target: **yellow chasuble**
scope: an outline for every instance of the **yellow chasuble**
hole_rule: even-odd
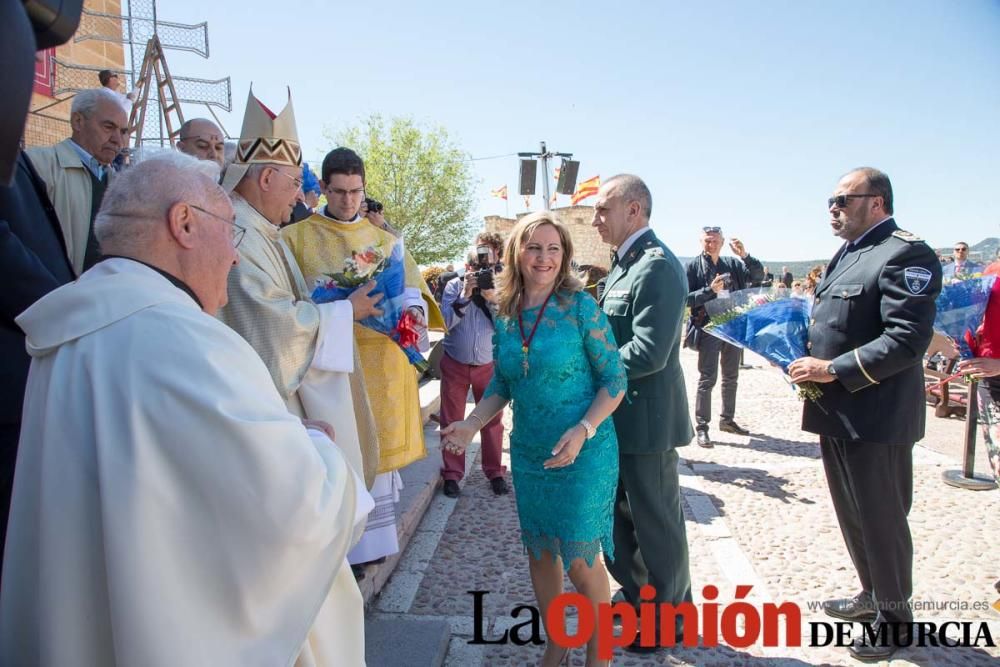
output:
[[[388,337],[355,323],[355,335],[371,406],[374,413],[379,443],[379,474],[394,471],[426,456],[420,408],[417,373],[397,344]],[[316,214],[284,229],[283,238],[292,251],[310,288],[314,286],[316,280],[344,270],[346,260],[370,247],[382,247],[388,256],[397,238],[364,220],[346,223]],[[407,252],[405,256],[406,287],[419,289],[423,297],[428,328],[444,330],[443,318],[411,255]]]

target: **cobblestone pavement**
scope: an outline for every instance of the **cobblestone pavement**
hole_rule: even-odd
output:
[[[748,600],[755,604],[793,602],[801,607],[803,644],[809,644],[809,621],[832,621],[808,605],[831,597],[851,596],[860,589],[835,519],[819,457],[817,437],[799,430],[800,405],[778,372],[748,355],[755,368],[741,371],[736,420],[754,433],[749,438],[714,432],[715,448],[682,447],[681,479],[696,603],[703,602],[703,587],[712,583],[719,589],[720,610],[735,598],[736,585],[752,585]],[[514,607],[535,604],[520,539],[513,495],[496,497],[491,494],[476,457],[464,482],[463,495],[456,501],[437,494],[390,582],[375,603],[371,616],[445,619],[451,624],[452,636],[446,664],[457,667],[536,664],[541,648],[508,644],[470,645],[475,632],[472,590],[490,591],[482,600],[484,637],[494,639],[528,616],[511,617]],[[1000,614],[988,607],[1000,597],[993,587],[1000,569],[990,551],[1000,527],[998,491],[972,492],[944,485],[941,472],[960,466],[964,421],[937,419],[929,409],[927,437],[915,448],[914,503],[910,518],[915,547],[915,602],[917,620],[986,622],[994,641],[1000,642]],[[760,641],[744,649],[726,646],[664,649],[649,657],[616,652],[614,665],[855,665],[844,647],[764,647]],[[978,648],[910,648],[899,651],[893,665],[1000,665],[1000,648]],[[695,354],[684,351],[683,362],[691,402],[697,377]],[[583,648],[571,653],[571,664],[583,665]],[[987,470],[981,443],[976,470]]]

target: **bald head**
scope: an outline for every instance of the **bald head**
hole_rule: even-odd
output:
[[[243,236],[235,222],[231,202],[217,182],[219,171],[216,164],[167,150],[121,173],[109,186],[94,224],[94,230],[103,254],[129,257],[156,267],[183,281],[195,292],[206,312],[213,313],[226,303],[226,282],[230,268],[239,261],[234,244]]]
[[[632,174],[619,174],[612,177],[604,184],[608,190],[620,196],[627,202],[638,202],[640,209],[640,214],[647,222],[651,216],[652,200],[650,191],[642,179]]]
[[[177,147],[181,152],[201,160],[207,160],[215,162],[221,168],[224,162],[225,144],[225,138],[221,130],[213,121],[203,118],[197,118],[186,121],[181,127]]]
[[[94,232],[104,254],[124,255],[140,259],[155,244],[154,233],[159,220],[172,205],[180,201],[189,201],[196,204],[208,202],[213,199],[229,199],[217,183],[219,170],[213,162],[200,161],[190,157],[167,151],[159,153],[116,176],[105,193],[100,210],[94,222]]]

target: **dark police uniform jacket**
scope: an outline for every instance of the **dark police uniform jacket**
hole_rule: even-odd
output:
[[[645,454],[664,451],[689,443],[693,437],[684,380],[679,358],[684,308],[688,290],[683,267],[672,252],[649,229],[634,242],[606,279],[599,303],[609,319],[627,372],[628,384],[625,398],[613,415],[621,453],[626,454]]]
[[[923,437],[925,426],[924,384],[922,360],[933,334],[935,300],[941,290],[941,266],[932,249],[920,239],[900,229],[891,218],[871,230],[852,251],[847,244],[836,254],[816,290],[808,343],[809,353],[816,358],[832,360],[837,379],[819,386],[823,392],[817,404],[807,400],[804,405],[802,427],[806,431],[832,437],[878,443],[911,445]]]

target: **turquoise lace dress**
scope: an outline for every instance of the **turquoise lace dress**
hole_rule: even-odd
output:
[[[566,570],[575,558],[583,558],[590,566],[601,551],[613,560],[612,513],[618,478],[618,447],[612,418],[607,418],[597,429],[595,437],[585,442],[573,465],[562,468],[545,470],[542,463],[552,456],[552,449],[564,432],[581,420],[601,387],[615,397],[626,388],[626,376],[617,345],[605,315],[591,296],[581,291],[551,298],[529,348],[529,373],[524,376],[521,338],[517,318],[497,318],[494,345],[495,372],[485,396],[496,394],[512,401],[513,427],[510,438],[511,466],[523,543],[536,560],[544,549],[561,557]],[[525,334],[529,334],[541,308],[537,307],[523,311]]]

